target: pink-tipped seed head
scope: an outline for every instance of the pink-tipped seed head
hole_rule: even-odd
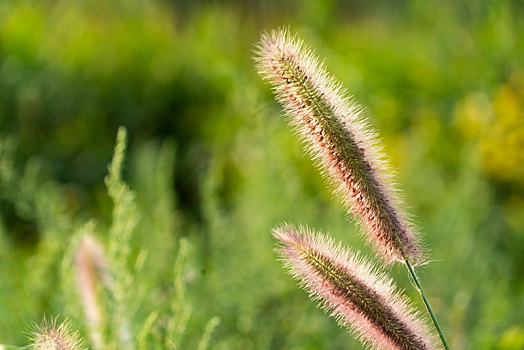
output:
[[[71,331],[71,323],[67,320],[61,324],[57,324],[57,319],[46,320],[45,317],[39,325],[33,325],[30,335],[30,343],[28,348],[32,350],[79,350],[83,349],[81,339],[77,331]]]
[[[303,229],[296,229],[289,225],[284,225],[273,230],[273,234],[280,242],[279,251],[281,258],[293,276],[310,295],[313,300],[318,300],[320,305],[331,315],[335,317],[340,325],[349,328],[354,335],[365,344],[374,349],[399,349],[408,350],[435,349],[437,344],[435,336],[429,332],[427,327],[413,307],[397,290],[391,279],[386,277],[356,255],[334,243],[331,238]]]
[[[109,270],[108,264],[101,246],[91,235],[85,235],[82,239],[75,253],[75,262],[77,282],[77,286],[84,311],[87,326],[90,330],[90,335],[91,341],[96,348],[100,348],[102,343],[102,336],[100,332],[100,321],[101,317],[99,305],[97,301],[97,289],[101,282],[108,288],[112,285]]]
[[[392,182],[391,173],[377,143],[376,136],[362,116],[361,107],[352,102],[349,96],[338,82],[326,72],[324,65],[317,58],[300,40],[291,37],[285,29],[263,34],[257,50],[256,61],[260,75],[272,85],[278,101],[282,104],[308,148],[309,153],[316,159],[323,172],[330,178],[351,214],[355,216],[368,234],[368,238],[386,262],[410,260],[416,263],[422,258],[415,231],[401,209],[402,204]]]

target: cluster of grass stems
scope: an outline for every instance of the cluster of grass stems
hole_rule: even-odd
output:
[[[352,217],[359,222],[369,241],[375,248],[378,258],[385,266],[397,262],[404,264],[422,297],[444,348],[449,349],[447,344],[413,267],[424,263],[426,255],[421,247],[418,233],[405,211],[376,135],[362,115],[362,108],[357,105],[338,82],[328,74],[324,66],[310,49],[306,48],[302,41],[290,35],[286,29],[263,34],[257,50],[256,60],[259,72],[272,86],[277,99],[282,104],[298,134],[303,140],[309,153],[330,181]],[[390,278],[355,253],[335,243],[326,235],[286,224],[274,229],[273,233],[280,243],[279,252],[284,263],[307,292],[343,326],[348,328],[365,344],[376,349],[440,349],[435,332],[430,331],[422,317],[397,289]]]

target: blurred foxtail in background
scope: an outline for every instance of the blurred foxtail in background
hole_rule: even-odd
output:
[[[100,306],[97,300],[97,290],[102,282],[107,287],[111,286],[109,271],[109,267],[102,247],[91,235],[85,235],[82,239],[75,253],[75,262],[77,277],[77,285],[86,320],[86,325],[90,332],[91,343],[95,349],[102,348],[103,342],[101,332],[101,314]]]
[[[82,341],[77,331],[73,331],[71,325],[70,321],[67,320],[59,324],[57,318],[53,318],[48,321],[45,317],[40,324],[34,324],[30,333],[30,343],[28,348],[32,350],[81,350],[85,349],[82,345]]]

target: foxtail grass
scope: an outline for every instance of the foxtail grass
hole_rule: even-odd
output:
[[[409,260],[416,262],[422,255],[416,232],[407,219],[398,194],[393,185],[392,176],[386,161],[378,145],[376,135],[362,115],[362,108],[351,100],[350,96],[334,78],[328,74],[324,66],[310,49],[306,48],[303,42],[291,36],[284,30],[263,34],[257,49],[256,60],[260,75],[272,85],[277,99],[283,106],[307,147],[308,151],[331,181],[350,212],[359,222],[368,234],[369,240],[376,248],[379,256],[389,262]]]
[[[103,341],[101,331],[101,312],[99,303],[97,299],[97,290],[101,282],[108,287],[112,285],[109,274],[109,268],[102,246],[90,235],[86,234],[82,239],[75,253],[74,262],[75,260],[77,287],[84,312],[86,323],[90,333],[91,342],[96,350],[103,347]]]
[[[48,320],[44,318],[40,324],[34,324],[30,333],[30,343],[28,348],[32,350],[79,350],[83,349],[82,342],[78,332],[72,330],[71,323],[67,320],[60,324],[57,322],[57,318],[52,318]]]
[[[294,277],[299,280],[302,286],[310,295],[312,299],[318,300],[320,305],[337,320],[340,325],[349,328],[354,335],[365,344],[378,349],[435,349],[435,337],[428,330],[420,316],[401,294],[397,290],[391,279],[380,273],[371,265],[352,252],[334,243],[333,240],[321,234],[302,229],[297,229],[289,225],[284,225],[273,230],[273,234],[280,242],[279,252],[282,259]]]
[[[382,154],[376,134],[362,115],[362,108],[356,104],[338,81],[328,73],[324,65],[304,43],[284,30],[279,30],[269,33],[264,33],[258,45],[255,59],[259,73],[272,87],[277,99],[284,108],[297,131],[306,144],[308,152],[331,181],[349,211],[367,232],[368,241],[376,248],[377,255],[388,264],[397,261],[405,264],[419,291],[444,346],[448,346],[412,265],[422,264],[424,257],[417,230],[411,224],[405,212],[386,160]],[[397,308],[395,298],[385,298],[381,294],[365,293],[363,284],[355,283],[342,267],[340,258],[336,264],[329,258],[316,257],[312,245],[326,245],[316,236],[310,239],[301,234],[292,233],[291,229],[276,230],[276,237],[289,243],[283,251],[287,253],[288,263],[295,275],[303,278],[305,287],[315,296],[321,298],[343,324],[352,323],[356,333],[370,344],[385,348],[424,349],[430,345],[419,342],[413,333],[409,333],[392,321],[397,315],[386,316],[385,307]],[[365,322],[358,321],[358,317],[348,317],[344,311],[359,309],[374,326],[363,326]],[[345,286],[334,284],[346,282],[359,287],[349,287],[347,296],[360,295],[350,303],[341,296]],[[313,270],[307,270],[312,266],[321,267],[322,271],[316,271],[325,279],[313,279]],[[386,336],[376,329],[399,330],[402,334],[391,332]],[[367,310],[353,306],[359,301],[371,309]],[[337,255],[338,250],[327,245],[327,251]],[[355,260],[345,253],[340,254],[353,264]],[[387,345],[388,336],[395,340]],[[307,242],[310,248],[304,249],[302,245]],[[370,315],[383,316],[373,319]],[[323,292],[323,287],[332,291]]]

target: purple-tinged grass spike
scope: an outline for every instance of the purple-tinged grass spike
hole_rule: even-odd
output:
[[[112,284],[107,261],[102,248],[92,235],[86,234],[82,239],[75,253],[75,261],[78,292],[81,300],[86,320],[86,325],[88,326],[92,345],[96,349],[103,348],[103,338],[101,332],[101,312],[97,298],[97,287],[101,281],[106,287],[110,288]]]
[[[28,349],[35,350],[79,350],[84,349],[82,346],[82,341],[77,331],[71,331],[71,322],[67,320],[61,324],[57,324],[57,318],[49,320],[44,318],[40,325],[33,325],[30,335],[30,339],[31,343],[29,344]]]
[[[313,300],[318,300],[321,306],[343,326],[349,328],[358,339],[373,349],[401,349],[406,350],[437,349],[436,336],[431,333],[416,311],[397,290],[391,279],[380,273],[373,267],[356,255],[341,247],[325,236],[302,229],[296,229],[288,224],[273,230],[273,234],[280,242],[279,251],[281,258],[289,269],[294,278],[298,279]]]
[[[307,145],[310,154],[317,160],[322,171],[331,179],[349,210],[366,230],[368,234],[368,239],[376,247],[379,254],[388,262],[409,260],[416,264],[420,262],[421,252],[417,238],[417,234],[401,209],[402,204],[394,187],[390,171],[377,143],[375,134],[361,115],[362,108],[352,102],[349,96],[339,83],[328,74],[324,66],[310,50],[304,47],[303,42],[290,36],[285,29],[263,34],[256,53],[256,60],[259,73],[272,85],[277,98],[291,118],[291,123],[295,126]]]

